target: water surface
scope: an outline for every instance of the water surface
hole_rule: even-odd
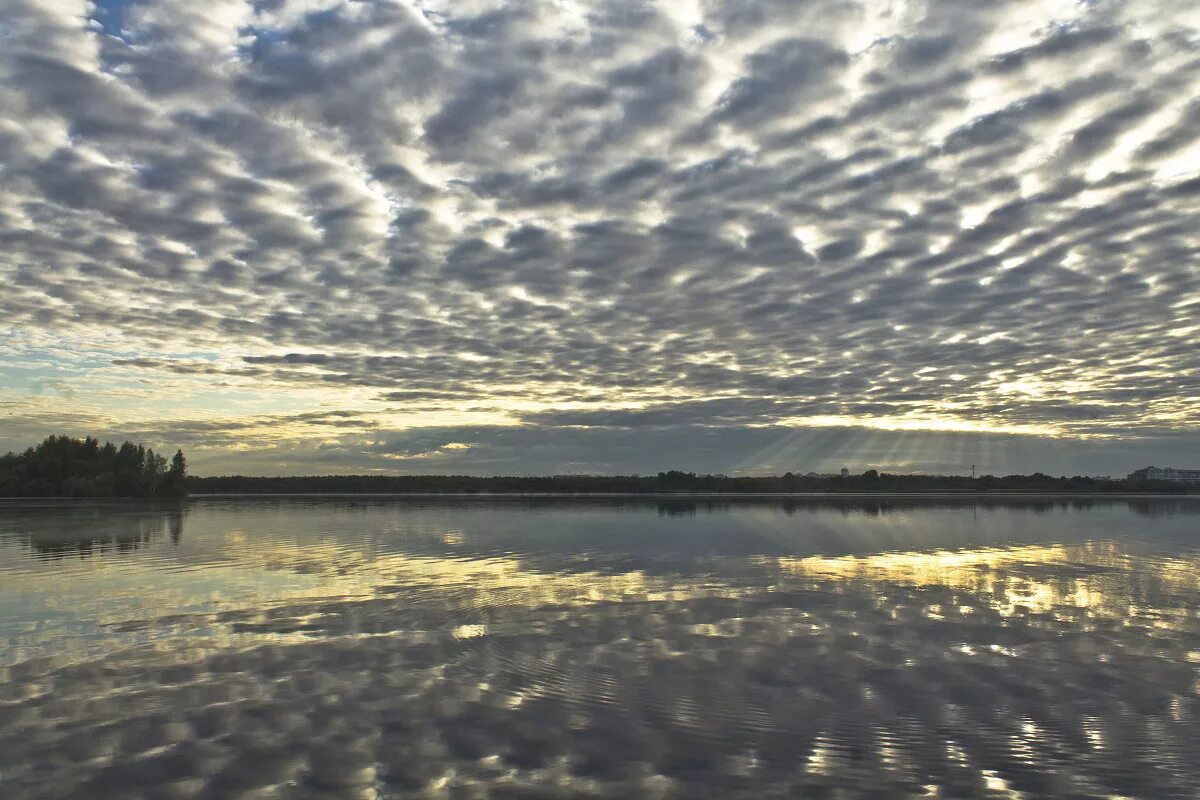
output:
[[[8,798],[735,797],[1077,797],[1195,798],[1200,777],[1200,499],[975,502],[890,499],[199,499],[183,504],[9,502],[0,505],[0,796]]]

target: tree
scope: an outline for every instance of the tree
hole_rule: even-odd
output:
[[[139,447],[130,442],[125,442],[120,447],[115,458],[114,477],[114,487],[116,496],[139,496],[144,489],[142,475],[145,459],[144,450],[139,451]]]
[[[175,497],[184,494],[185,461],[180,451],[172,464],[174,474],[168,472],[166,460],[145,447],[126,442],[118,448],[109,442],[102,445],[94,438],[77,439],[66,436],[49,436],[41,443],[22,452],[0,456],[0,496],[51,497],[146,497],[164,493]]]
[[[143,495],[153,495],[159,493],[165,478],[167,467],[167,463],[165,458],[154,453],[153,449],[147,449],[142,471],[143,485]]]
[[[186,495],[186,460],[180,448],[173,457],[169,468],[163,481],[161,493],[169,496],[178,497]]]

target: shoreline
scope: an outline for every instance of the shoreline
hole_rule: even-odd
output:
[[[187,499],[198,499],[262,497],[335,497],[350,496],[373,497],[417,497],[428,498],[445,497],[460,498],[483,497],[561,497],[565,498],[612,497],[628,498],[715,497],[727,498],[746,497],[786,498],[873,497],[1055,497],[1166,498],[1189,497],[1200,499],[1200,493],[1074,492],[1015,492],[891,491],[789,492],[762,492],[678,491],[674,492],[378,492],[302,492],[298,493],[276,492],[202,493],[188,495]]]
[[[862,499],[885,498],[914,499],[1020,499],[1024,498],[1073,500],[1090,499],[1130,500],[1143,499],[1185,499],[1200,500],[1200,492],[1171,493],[1105,492],[1057,492],[991,491],[985,492],[917,491],[759,492],[676,492],[355,492],[266,492],[198,493],[181,498],[130,497],[71,497],[37,496],[0,498],[0,504],[29,501],[74,503],[78,502],[131,501],[165,504],[185,502],[190,500],[320,498],[435,499],[579,499],[598,498],[658,500],[667,499],[728,499],[747,498],[770,499]]]

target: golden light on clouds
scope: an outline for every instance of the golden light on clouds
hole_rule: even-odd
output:
[[[1064,433],[1061,428],[1051,425],[1032,425],[1010,424],[999,421],[994,422],[959,419],[950,416],[938,417],[919,415],[896,417],[870,417],[836,416],[824,416],[789,418],[781,420],[779,424],[798,428],[817,427],[863,428],[871,430],[894,431],[960,432],[1030,435],[1055,437]]]
[[[1194,268],[1199,146],[1191,42],[1200,30],[1184,6],[1016,0],[1002,8],[943,8],[937,2],[818,4],[799,10],[752,0],[743,14],[721,4],[643,7],[636,14],[589,2],[424,13],[408,6],[336,6],[317,14],[232,1],[220,26],[131,6],[56,9],[20,0],[9,10],[0,68],[14,89],[0,116],[9,168],[0,177],[0,406],[6,412],[0,447],[22,447],[49,433],[128,435],[195,450],[204,470],[273,472],[400,469],[408,452],[424,470],[434,452],[459,471],[727,469],[798,429],[820,442],[834,429],[859,438],[917,433],[949,443],[919,468],[962,473],[958,443],[992,436],[1034,439],[1063,472],[1117,472],[1195,452],[1200,423],[1193,391],[1200,290]],[[277,448],[278,459],[245,460],[248,446]],[[1015,458],[996,471],[1053,468]],[[493,23],[504,30],[496,41],[474,34]],[[487,467],[466,459],[491,448]]]

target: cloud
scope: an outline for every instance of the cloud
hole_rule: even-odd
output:
[[[214,465],[248,428],[331,441],[347,467],[379,463],[347,438],[319,433],[300,414],[331,409],[353,415],[370,441],[429,429],[455,432],[399,449],[478,471],[583,463],[633,467],[637,431],[700,431],[728,444],[840,420],[867,433],[900,423],[946,429],[1039,430],[1084,452],[1097,440],[1184,441],[1200,427],[1200,351],[1190,346],[1200,325],[1198,184],[1196,21],[1169,5],[915,2],[887,14],[873,3],[703,3],[690,10],[600,2],[425,6],[423,11],[388,3],[220,2],[199,13],[186,4],[138,1],[103,13],[88,4],[11,1],[0,34],[0,327],[1,400],[32,421],[68,411],[55,387],[95,385],[86,413],[106,429],[199,438],[184,422],[204,420]],[[476,427],[563,443],[554,455],[498,453]],[[25,366],[33,341],[55,340],[54,353]],[[672,438],[681,455],[720,465]]]

